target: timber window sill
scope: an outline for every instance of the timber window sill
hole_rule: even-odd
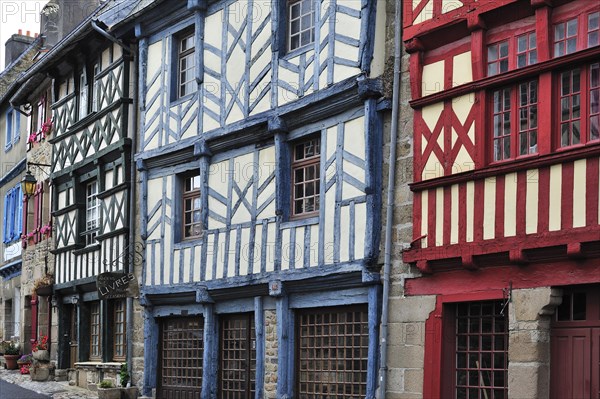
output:
[[[73,254],[75,255],[79,255],[84,254],[95,251],[100,249],[101,245],[97,243],[95,244],[89,245],[84,247],[80,249],[73,250]]]

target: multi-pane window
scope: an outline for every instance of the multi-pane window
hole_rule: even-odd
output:
[[[195,75],[195,35],[193,31],[181,37],[178,42],[178,97],[180,98],[190,94],[197,90],[197,85]]]
[[[509,44],[508,40],[490,45],[487,50],[487,66],[488,76],[494,75],[508,71],[509,65]]]
[[[511,88],[504,88],[493,92],[493,143],[494,161],[498,161],[510,158],[511,156]]]
[[[509,87],[496,90],[492,92],[492,104],[493,160],[500,161],[525,155],[537,153],[538,104],[538,80],[532,80]]]
[[[597,46],[600,42],[600,37],[599,39],[600,29],[599,24],[600,16],[600,12],[596,12],[588,15],[588,28],[587,43],[588,47]]]
[[[596,140],[600,138],[600,63],[595,63],[590,66],[590,86],[589,97],[590,107],[589,105],[590,113],[589,120],[590,140]]]
[[[183,185],[183,239],[199,237],[202,231],[201,214],[200,180],[200,175],[196,174],[184,178]]]
[[[537,95],[538,89],[538,82],[535,80],[523,83],[518,85],[518,107],[519,129],[519,155],[524,155],[537,153],[537,138],[538,116],[538,109],[537,105],[538,101]]]
[[[530,32],[525,34],[524,34],[517,37],[517,67],[519,68],[537,63],[537,53],[536,32]]]
[[[501,313],[503,306],[502,301],[487,301],[485,302],[462,303],[456,305],[455,326],[455,341],[454,362],[455,366],[454,385],[454,398],[475,398],[479,399],[490,398],[507,398],[508,331],[507,308]]]
[[[16,143],[20,138],[20,116],[18,112],[13,109],[9,109],[5,116],[5,133],[6,131],[5,140],[5,152],[12,148],[13,143]]]
[[[125,349],[126,351],[125,338],[126,327],[125,320],[125,300],[115,300],[113,307],[113,332],[114,336],[113,347],[113,357],[116,359],[121,359],[125,358]]]
[[[314,0],[297,0],[288,2],[289,19],[288,50],[291,51],[310,44],[314,42],[315,19],[314,6]]]
[[[577,44],[578,22],[576,18],[563,22],[554,25],[554,56],[560,56],[572,53],[577,50]]]
[[[101,316],[101,311],[100,302],[93,302],[90,306],[90,359],[100,359],[102,355],[101,340],[102,329]]]
[[[256,387],[256,342],[254,317],[252,313],[244,314],[223,316],[221,322],[219,390],[219,399],[254,399]]]
[[[99,226],[99,221],[100,203],[97,197],[98,189],[97,182],[93,181],[86,185],[86,228],[84,233],[85,237],[85,244],[88,245],[95,243],[95,238],[96,238]]]
[[[296,390],[299,399],[344,398],[365,398],[366,392],[369,335],[368,326],[368,314],[366,308],[344,308],[302,312],[297,315],[297,345]]]
[[[562,147],[581,143],[581,131],[580,127],[581,123],[581,70],[578,68],[561,73],[560,78],[560,135],[561,145]]]
[[[293,146],[293,156],[292,169],[293,183],[292,216],[304,216],[314,214],[319,210],[320,200],[320,138],[312,138],[298,143]]]
[[[23,202],[23,197],[20,184],[7,191],[4,198],[3,219],[3,243],[10,243],[17,240],[21,237],[22,230]]]
[[[83,118],[87,115],[88,109],[88,98],[87,75],[84,67],[79,77],[79,119]]]

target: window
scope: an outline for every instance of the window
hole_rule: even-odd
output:
[[[588,41],[587,45],[590,47],[598,45],[600,43],[599,34],[600,28],[599,26],[600,12],[596,12],[588,15],[588,35],[587,37]]]
[[[200,176],[196,172],[196,174],[184,177],[183,182],[183,234],[183,238],[187,239],[200,237],[202,231],[201,208],[200,185]]]
[[[86,185],[86,208],[85,231],[84,233],[86,246],[96,243],[95,239],[97,235],[99,224],[100,202],[97,197],[98,189],[97,182],[93,181]]]
[[[320,190],[320,138],[311,138],[298,143],[293,146],[293,153],[292,170],[293,182],[292,217],[315,215],[319,210]]]
[[[100,302],[93,302],[90,306],[90,359],[101,359],[102,355],[101,338],[102,333],[101,312]]]
[[[195,58],[194,54],[195,50],[195,35],[194,31],[188,31],[179,38],[177,55],[178,59],[177,63],[178,67],[177,94],[177,98],[181,98],[193,93],[197,90],[197,85],[195,77]]]
[[[562,147],[581,143],[581,90],[581,69],[574,69],[561,73],[560,79],[560,129],[561,145]]]
[[[450,310],[453,315],[453,320],[447,319],[450,325],[449,330],[454,332],[452,350],[445,352],[445,356],[451,357],[450,362],[445,363],[454,365],[452,389],[456,398],[507,398],[508,328],[507,309],[501,312],[503,306],[502,301],[486,301],[484,302],[460,303]]]
[[[596,140],[600,138],[600,63],[596,63],[590,66],[590,93],[589,97],[590,105],[590,115],[589,119],[590,133],[590,140]]]
[[[488,76],[490,76],[508,71],[509,67],[509,44],[507,40],[502,42],[498,43],[488,46],[488,58],[487,62]]]
[[[556,57],[572,53],[577,50],[577,38],[578,24],[577,17],[568,21],[559,23],[554,25],[554,56]]]
[[[310,44],[314,42],[315,19],[314,6],[314,0],[298,0],[288,2],[288,10],[289,14],[288,18],[289,22],[288,45],[288,50],[292,51]]]
[[[524,34],[517,37],[517,68],[519,68],[537,63],[537,55],[536,32],[530,32],[525,34]]]
[[[255,397],[256,369],[256,342],[254,320],[254,316],[252,312],[247,314],[229,315],[222,317],[221,322],[219,395],[220,398],[234,398],[239,399],[244,398],[249,399]]]
[[[79,119],[83,118],[87,115],[88,111],[88,96],[87,79],[87,75],[84,67],[79,77]]]
[[[307,399],[334,398],[364,398],[366,393],[369,333],[368,326],[368,313],[366,308],[343,308],[302,312],[297,315],[297,344],[296,389],[298,397]]]
[[[10,243],[21,238],[22,229],[23,203],[23,197],[20,184],[9,190],[5,195],[4,200],[3,225],[3,243]]]
[[[115,300],[113,307],[113,331],[114,335],[113,350],[113,358],[118,359],[124,359],[126,354],[125,335],[126,330],[125,317],[125,300]]]
[[[536,79],[518,84],[514,86],[497,90],[492,93],[492,103],[493,161],[500,161],[521,156],[537,153],[537,130],[538,118],[537,103],[538,83]]]
[[[5,139],[5,152],[11,149],[13,144],[17,142],[20,138],[20,117],[19,112],[13,109],[9,109],[6,114],[5,127],[6,134]]]

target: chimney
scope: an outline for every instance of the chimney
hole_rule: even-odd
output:
[[[19,29],[17,34],[13,34],[5,43],[5,67],[12,63],[15,60],[27,49],[34,40],[34,37],[31,37],[29,31],[27,31],[27,35],[22,35],[22,29]]]
[[[44,35],[44,47],[50,48],[55,45],[68,34],[98,7],[100,0],[51,0],[43,7],[41,15],[41,34]]]

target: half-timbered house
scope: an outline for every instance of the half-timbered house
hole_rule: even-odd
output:
[[[410,56],[411,105],[414,111],[413,247],[404,253],[404,261],[415,264],[422,276],[405,280],[405,297],[395,303],[415,309],[405,321],[424,321],[424,331],[414,331],[425,339],[423,362],[424,381],[411,391],[429,398],[535,397],[539,398],[600,397],[600,264],[597,257],[600,242],[599,213],[600,63],[599,27],[600,9],[598,2],[585,0],[477,1],[424,0],[404,3],[403,39]],[[413,353],[407,344],[398,352],[400,356]]]
[[[42,139],[51,144],[52,150],[48,166],[42,165],[51,180],[51,224],[46,224],[54,238],[54,302],[58,309],[58,347],[57,368],[75,370],[70,377],[82,386],[91,388],[104,378],[115,378],[126,358],[126,299],[101,299],[96,288],[97,276],[104,272],[130,272],[129,251],[131,138],[135,127],[133,107],[134,90],[130,83],[134,81],[133,52],[129,46],[106,32],[111,20],[102,17],[119,2],[112,1],[103,3],[72,31],[59,41],[21,78],[22,88],[13,99],[15,105],[29,104],[42,125],[40,134],[44,134],[43,123],[51,123],[51,131],[47,129],[45,137],[31,137],[33,151]],[[35,100],[46,99],[49,108],[41,111]],[[39,92],[47,76],[50,80],[47,92]],[[33,229],[33,234],[42,235],[43,226]],[[45,186],[39,184],[36,194]],[[46,112],[46,117],[40,116],[39,112]],[[33,219],[39,224],[44,221]]]
[[[157,397],[249,398],[320,397],[370,397],[375,394],[380,290],[377,264],[381,225],[382,112],[387,103],[381,101],[382,47],[375,44],[384,39],[385,3],[373,1],[189,1],[157,1],[153,9],[139,16],[135,30],[139,41],[139,84],[140,122],[136,160],[141,180],[139,207],[140,234],[145,243],[141,300],[145,310],[144,394],[156,391]]]

